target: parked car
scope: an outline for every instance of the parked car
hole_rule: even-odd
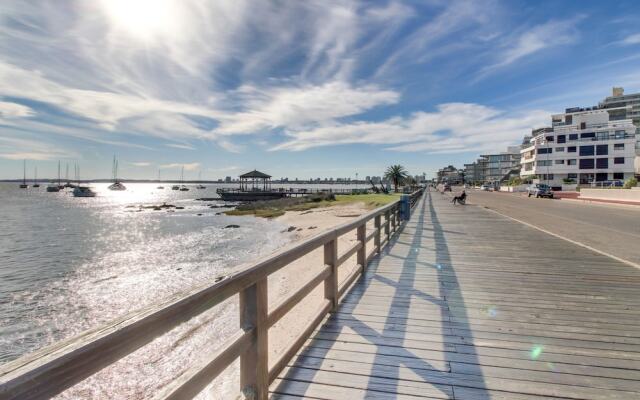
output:
[[[534,196],[537,198],[545,197],[552,198],[554,197],[553,192],[549,186],[545,184],[541,184],[537,183],[539,184],[534,184],[530,185],[527,189],[528,197]]]
[[[490,185],[486,184],[483,184],[480,188],[480,190],[485,191],[490,191],[491,188]]]

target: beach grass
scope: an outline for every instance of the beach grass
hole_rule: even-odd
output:
[[[336,195],[334,199],[325,199],[321,200],[302,198],[291,198],[267,201],[261,201],[242,205],[233,210],[225,212],[226,215],[238,216],[245,215],[255,215],[256,217],[273,218],[283,215],[287,211],[306,211],[317,208],[348,205],[358,203],[364,203],[365,207],[371,210],[390,203],[399,199],[400,194],[359,194],[355,195]]]

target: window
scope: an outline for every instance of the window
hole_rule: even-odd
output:
[[[545,137],[546,141],[550,142],[554,141],[554,136],[547,136]]]
[[[606,145],[597,145],[596,148],[596,154],[599,155],[607,155],[608,153],[608,145],[604,144]]]
[[[567,161],[567,165],[577,165],[577,160],[575,159],[568,159]]]
[[[615,157],[614,160],[614,164],[624,164],[625,162],[625,158],[623,157]]]
[[[557,143],[566,143],[566,135],[558,135],[557,138]]]
[[[552,149],[550,148],[540,148],[538,149],[537,150],[537,154],[550,154],[552,153]]]
[[[608,168],[608,158],[599,158],[597,159],[596,160],[596,168],[600,169],[604,169]]]
[[[555,160],[555,164],[563,164],[566,162],[563,160]]]
[[[614,150],[624,150],[625,147],[624,143],[615,143],[614,146]]]
[[[569,173],[568,175],[567,173],[567,178],[570,179],[577,179],[578,176],[577,173]]]
[[[579,162],[579,169],[594,169],[594,159],[580,159]]]
[[[586,122],[581,122],[580,125],[580,129],[586,129]]]
[[[563,147],[556,147],[555,150],[557,152],[564,152],[565,148]]]
[[[608,139],[608,132],[597,132],[596,135],[597,139],[600,140],[604,140]]]
[[[617,173],[613,173],[613,179],[616,180],[624,180],[624,173],[620,172],[615,172]]]
[[[592,145],[588,146],[580,146],[580,150],[579,152],[580,156],[590,156],[594,155],[594,146]]]
[[[578,140],[578,134],[569,134],[569,139],[570,141],[577,140]]]
[[[626,132],[623,130],[619,130],[615,131],[615,138],[617,139],[621,139],[625,137]]]
[[[606,181],[608,178],[608,174],[606,173],[596,173],[596,181],[599,182]]]
[[[567,149],[568,152],[575,152],[577,151],[577,147],[575,146],[569,146]]]
[[[538,166],[550,166],[552,165],[552,161],[550,160],[538,160],[536,164]]]
[[[595,138],[595,134],[594,132],[590,132],[588,133],[584,133],[580,134],[580,138],[583,139],[591,138]]]

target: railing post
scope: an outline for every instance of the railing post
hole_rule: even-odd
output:
[[[268,308],[268,285],[266,277],[240,292],[240,324],[244,332],[254,329],[254,337],[251,344],[242,354],[240,358],[240,378],[241,390],[246,399],[257,400],[266,400],[268,396],[268,326],[267,322]]]
[[[357,255],[357,264],[361,265],[363,273],[366,267],[366,260],[367,256],[366,247],[366,221],[362,225],[358,226],[357,231],[357,239],[360,243],[363,246],[358,250]]]
[[[324,264],[331,267],[331,274],[325,279],[324,288],[325,298],[332,302],[332,311],[337,310],[338,302],[338,290],[337,251],[338,253],[337,244],[337,237],[324,244]]]
[[[391,211],[387,210],[385,212],[385,223],[384,227],[385,227],[384,231],[387,238],[387,243],[390,239],[390,212]]]
[[[376,253],[380,253],[381,249],[380,245],[381,239],[381,217],[380,215],[376,215],[374,219],[374,228],[377,230],[374,237],[374,245]]]

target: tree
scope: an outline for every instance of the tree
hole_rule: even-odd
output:
[[[384,176],[386,179],[392,181],[394,186],[394,190],[397,194],[398,190],[398,186],[408,177],[408,173],[406,169],[401,165],[390,165],[386,170]]]

